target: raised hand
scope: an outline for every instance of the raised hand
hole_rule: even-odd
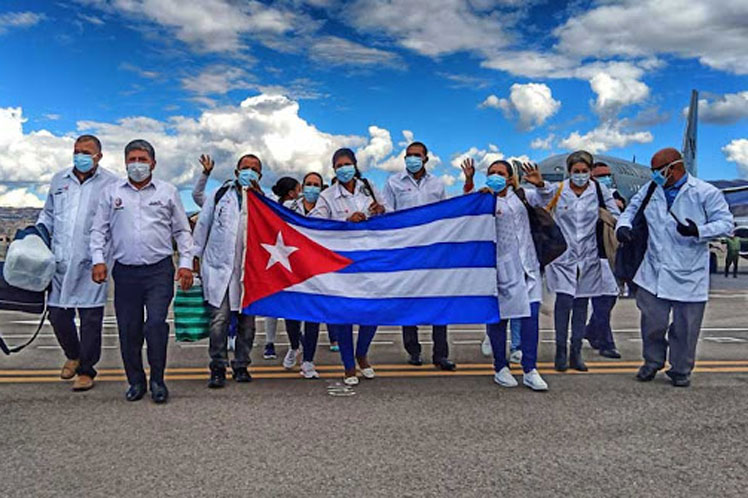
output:
[[[209,176],[215,164],[212,158],[208,154],[204,154],[200,156],[199,161],[203,168],[203,173]]]
[[[544,185],[544,181],[541,173],[536,164],[529,163],[525,163],[522,167],[523,175],[524,180],[538,187],[542,187]]]
[[[464,159],[461,164],[461,168],[464,174],[466,183],[472,183],[475,173],[474,159],[468,157],[468,158]]]

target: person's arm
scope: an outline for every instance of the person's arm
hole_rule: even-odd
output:
[[[193,232],[194,250],[194,256],[202,259],[205,248],[208,242],[208,238],[213,222],[215,207],[215,194],[210,194],[207,199],[199,214],[198,219]]]
[[[108,251],[108,245],[111,239],[111,198],[110,191],[107,187],[98,204],[92,222],[89,245],[91,253],[93,265],[101,264],[105,264],[106,260],[105,256]]]
[[[633,219],[647,194],[651,181],[642,186],[639,190],[632,198],[623,212],[619,217],[616,227],[616,232],[623,227],[630,229],[632,228]]]
[[[36,224],[40,224],[44,225],[51,236],[53,236],[54,226],[54,195],[53,193],[54,185],[50,185],[50,186],[44,206],[38,217]]]
[[[197,180],[192,192],[193,201],[200,207],[202,207],[205,201],[205,191],[207,183],[215,163],[209,155],[201,155],[199,161],[203,168],[203,169]]]
[[[179,269],[183,268],[192,269],[192,256],[194,245],[189,223],[178,191],[175,187],[172,199],[171,222],[172,236],[176,243],[179,255]]]
[[[382,196],[375,186],[370,183],[369,184],[372,191],[372,194],[374,201],[373,205],[381,206],[382,209],[377,208],[375,214],[381,214],[393,211],[393,206],[386,197]]]
[[[726,201],[722,192],[715,188],[710,188],[706,191],[703,205],[706,216],[706,223],[702,225],[697,225],[699,235],[698,240],[704,242],[723,237],[728,236],[732,233],[734,224],[733,216]]]
[[[605,204],[608,210],[615,218],[619,218],[621,212],[616,201],[611,192],[606,186],[600,184],[600,186]]]

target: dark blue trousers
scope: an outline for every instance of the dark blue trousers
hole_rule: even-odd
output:
[[[519,319],[520,323],[520,349],[522,352],[522,358],[521,363],[523,368],[523,372],[527,373],[536,368],[537,358],[537,352],[539,336],[539,318],[540,302],[533,302],[531,305],[531,316]],[[490,340],[494,358],[494,369],[497,372],[508,365],[506,354],[507,330],[508,320],[503,320],[498,323],[490,324],[486,325],[486,332]]]
[[[97,372],[94,367],[101,357],[102,326],[104,313],[104,307],[82,308],[77,309],[80,319],[80,335],[74,321],[76,308],[64,308],[49,306],[49,319],[59,343],[64,352],[67,359],[81,361],[75,373],[95,377]]]
[[[615,349],[616,347],[610,323],[611,319],[611,313],[617,301],[617,296],[598,296],[591,298],[592,310],[592,314],[586,328],[585,338],[587,338],[594,349],[603,350]]]
[[[304,321],[304,330],[302,336],[301,327],[301,321],[287,319],[285,320],[287,335],[288,335],[291,349],[298,349],[303,344],[303,361],[313,362],[318,342],[320,323]]]
[[[112,274],[114,281],[114,303],[119,332],[120,348],[128,383],[132,385],[146,385],[146,376],[143,368],[142,351],[144,339],[147,343],[147,352],[151,380],[162,384],[166,362],[169,327],[166,321],[169,307],[174,295],[174,276],[175,272],[171,256],[151,265],[133,266],[115,263]],[[144,313],[147,312],[147,320]]]

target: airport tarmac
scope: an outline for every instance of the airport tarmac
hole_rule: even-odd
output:
[[[224,390],[207,390],[207,343],[170,344],[167,380],[172,396],[167,406],[155,406],[149,399],[127,404],[113,313],[108,309],[104,332],[104,348],[95,389],[75,394],[58,376],[63,357],[48,325],[38,340],[21,354],[0,359],[0,423],[4,430],[0,468],[3,484],[0,496],[201,496],[205,495],[314,496],[476,496],[506,494],[518,496],[643,496],[742,496],[748,484],[748,277],[726,279],[715,275],[700,342],[696,372],[690,389],[673,389],[662,374],[653,383],[639,384],[633,377],[640,362],[638,312],[632,299],[621,299],[612,317],[621,360],[607,360],[584,348],[590,373],[556,373],[552,368],[554,345],[550,310],[542,310],[539,368],[551,390],[538,394],[522,387],[507,390],[493,383],[490,361],[480,353],[481,326],[455,326],[450,329],[451,356],[459,365],[454,374],[406,364],[399,329],[385,326],[378,333],[369,355],[379,377],[349,390],[341,387],[338,355],[327,350],[327,335],[322,333],[316,362],[324,378],[304,381],[296,371],[287,372],[279,365],[287,347],[286,335],[278,333],[278,360],[262,360],[263,327],[260,319],[251,369],[255,382],[243,385],[230,382]],[[0,330],[9,343],[17,344],[35,328],[32,316],[0,311]],[[430,356],[430,329],[420,329],[425,359]]]

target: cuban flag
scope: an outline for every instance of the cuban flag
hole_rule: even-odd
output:
[[[324,323],[376,325],[431,325],[495,323],[499,321],[499,304],[497,295],[495,207],[495,196],[479,194],[461,196],[429,205],[386,214],[358,223],[304,217],[254,192],[247,194],[248,219],[242,304],[244,313]]]

